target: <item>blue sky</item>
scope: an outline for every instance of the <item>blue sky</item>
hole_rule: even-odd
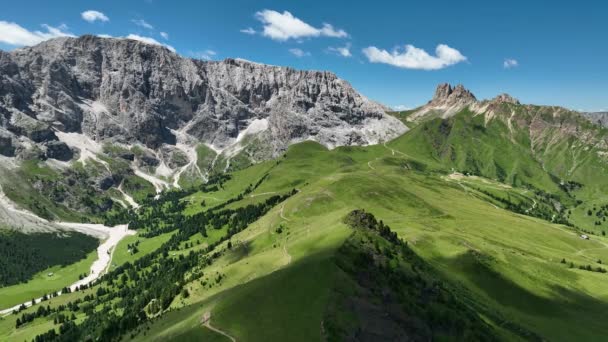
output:
[[[415,107],[429,100],[439,82],[462,83],[480,98],[488,98],[505,91],[527,103],[560,105],[579,110],[608,110],[608,5],[601,1],[441,1],[375,1],[371,2],[339,1],[193,1],[187,2],[156,0],[91,1],[75,0],[36,1],[20,0],[3,7],[0,13],[0,48],[8,50],[59,35],[103,34],[118,37],[128,36],[170,46],[180,54],[191,57],[217,59],[236,57],[264,63],[307,69],[328,70],[347,80],[363,94],[390,106]]]

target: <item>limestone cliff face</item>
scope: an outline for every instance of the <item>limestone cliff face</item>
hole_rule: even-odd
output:
[[[57,139],[55,132],[80,132],[96,141],[110,140],[127,144],[140,143],[156,150],[164,144],[173,145],[186,135],[188,141],[204,143],[222,149],[233,144],[251,123],[256,123],[256,133],[264,135],[269,156],[278,154],[293,142],[309,139],[315,140],[329,147],[343,145],[375,143],[392,138],[406,131],[407,127],[385,113],[385,108],[357,93],[347,82],[328,72],[301,71],[290,68],[264,65],[241,60],[203,61],[184,58],[162,47],[131,40],[83,36],[78,38],[62,38],[50,40],[33,47],[0,53],[0,142],[7,153],[24,146],[24,141],[41,143]]]

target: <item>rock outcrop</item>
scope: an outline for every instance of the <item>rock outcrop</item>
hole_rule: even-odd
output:
[[[463,106],[471,104],[477,101],[476,97],[467,89],[461,84],[454,87],[447,83],[442,84],[438,85],[434,96],[429,103],[430,106],[439,107],[449,108],[459,106]]]
[[[432,99],[407,119],[411,121],[415,121],[430,114],[434,116],[436,115],[445,118],[455,114],[464,108],[471,106],[477,103],[477,99],[470,91],[460,84],[454,87],[447,83],[444,83],[437,86],[435,93]]]
[[[68,146],[68,145],[63,142],[59,141],[49,141],[45,143],[46,151],[46,157],[49,158],[56,159],[62,161],[68,161],[72,159],[74,155],[72,151]]]

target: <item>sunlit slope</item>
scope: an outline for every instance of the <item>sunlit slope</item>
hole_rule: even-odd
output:
[[[509,339],[542,337],[553,340],[596,339],[608,333],[608,329],[598,319],[600,313],[608,308],[607,291],[603,286],[606,274],[577,269],[580,265],[600,266],[597,259],[608,260],[608,251],[603,238],[595,237],[589,241],[580,239],[575,232],[565,227],[508,211],[494,205],[473,189],[468,191],[444,173],[426,173],[438,164],[417,165],[425,160],[399,140],[386,145],[363,148],[346,148],[328,151],[313,143],[294,145],[279,163],[267,171],[268,175],[252,195],[297,188],[301,191],[232,238],[232,248],[206,271],[203,278],[188,284],[190,298],[177,298],[173,304],[174,308],[185,306],[194,322],[210,311],[212,325],[240,339],[255,340],[258,331],[266,331],[260,338],[288,338],[298,334],[309,337],[319,336],[325,307],[310,298],[322,299],[330,288],[324,275],[334,266],[330,261],[350,234],[340,220],[352,209],[364,208],[389,225],[420,255],[458,289],[458,294],[502,336]],[[177,314],[170,313],[153,325],[149,333],[160,337],[179,336],[182,332],[165,322]],[[308,318],[297,324],[288,323],[293,312]],[[541,185],[550,178],[540,175],[529,179]],[[316,288],[305,284],[310,279],[318,279]],[[206,329],[198,324],[187,329]],[[285,324],[272,324],[277,319]],[[255,314],[257,307],[264,314]],[[273,300],[273,295],[282,300]]]
[[[490,113],[475,113],[466,109],[448,119],[430,118],[417,123],[411,131],[389,143],[388,147],[405,153],[408,157],[424,162],[432,168],[446,172],[454,171],[486,177],[510,185],[531,190],[551,193],[559,203],[553,207],[556,211],[565,206],[572,212],[561,215],[571,223],[585,230],[600,233],[608,230],[608,226],[596,209],[608,204],[608,163],[605,140],[606,130],[587,121],[578,114],[561,108],[523,105],[504,103]],[[593,209],[593,215],[588,215],[588,209]]]

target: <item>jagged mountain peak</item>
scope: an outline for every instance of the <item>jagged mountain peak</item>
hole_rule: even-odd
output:
[[[438,85],[436,89],[435,94],[431,102],[439,103],[460,102],[472,102],[476,101],[476,97],[467,89],[461,84],[456,85],[454,87],[448,83],[443,83]]]
[[[435,117],[435,113],[440,113],[440,117],[448,117],[456,113],[466,107],[478,103],[476,98],[471,91],[470,91],[461,84],[454,86],[448,83],[440,83],[437,87],[433,98],[425,105],[418,109],[415,113],[408,117],[408,121],[416,121],[430,113]]]

